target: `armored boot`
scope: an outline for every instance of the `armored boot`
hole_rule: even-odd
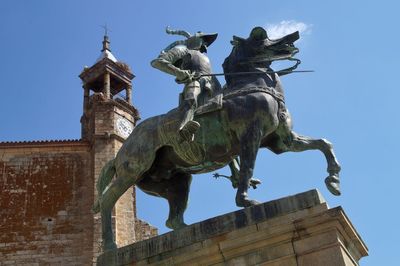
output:
[[[182,122],[181,123],[179,129],[179,133],[182,138],[186,141],[190,142],[194,140],[194,136],[197,131],[200,127],[200,125],[198,122],[194,121],[193,120],[195,109],[193,105],[192,107],[186,110],[185,111]]]
[[[179,134],[184,140],[189,142],[194,140],[194,136],[200,126],[199,122],[193,121],[195,111],[197,107],[197,98],[201,91],[200,87],[200,83],[196,80],[186,84],[184,89],[183,96],[183,101],[180,107],[182,111],[182,118],[181,123],[179,127]]]

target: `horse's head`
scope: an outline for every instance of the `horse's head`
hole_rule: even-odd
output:
[[[294,46],[294,42],[299,39],[299,32],[297,31],[278,39],[269,39],[266,30],[261,27],[255,27],[251,32],[249,37],[246,39],[234,36],[231,42],[233,46],[232,52],[225,60],[223,64],[224,73],[247,72],[252,72],[261,69],[267,69],[273,61],[291,59],[299,50]],[[232,76],[225,76],[228,84],[236,77]],[[237,77],[242,79],[245,77]]]

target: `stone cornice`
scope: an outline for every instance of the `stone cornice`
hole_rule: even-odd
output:
[[[108,58],[105,58],[88,69],[84,69],[79,76],[85,84],[93,81],[94,80],[106,70],[114,74],[114,76],[119,78],[121,79],[126,83],[130,84],[132,79],[136,76],[130,71],[122,67]]]
[[[38,148],[44,147],[42,148],[53,147],[61,147],[65,146],[72,147],[70,146],[81,147],[90,147],[90,142],[78,139],[80,140],[75,139],[77,140],[52,140],[30,141],[10,141],[0,142],[0,148],[35,148],[40,147]]]

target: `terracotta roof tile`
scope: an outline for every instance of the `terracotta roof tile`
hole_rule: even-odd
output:
[[[0,141],[0,146],[9,146],[29,145],[44,144],[44,145],[48,144],[49,145],[60,144],[77,143],[75,144],[82,143],[87,143],[81,139],[66,139],[64,140],[40,140],[20,141]]]

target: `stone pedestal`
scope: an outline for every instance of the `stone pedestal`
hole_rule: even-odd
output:
[[[368,250],[341,207],[329,209],[324,199],[316,189],[306,192],[276,200],[209,219],[176,231],[171,232],[112,251],[104,252],[98,259],[98,265],[203,265],[298,265],[311,266],[315,265],[332,266],[340,266],[357,265],[361,258],[368,255]]]

